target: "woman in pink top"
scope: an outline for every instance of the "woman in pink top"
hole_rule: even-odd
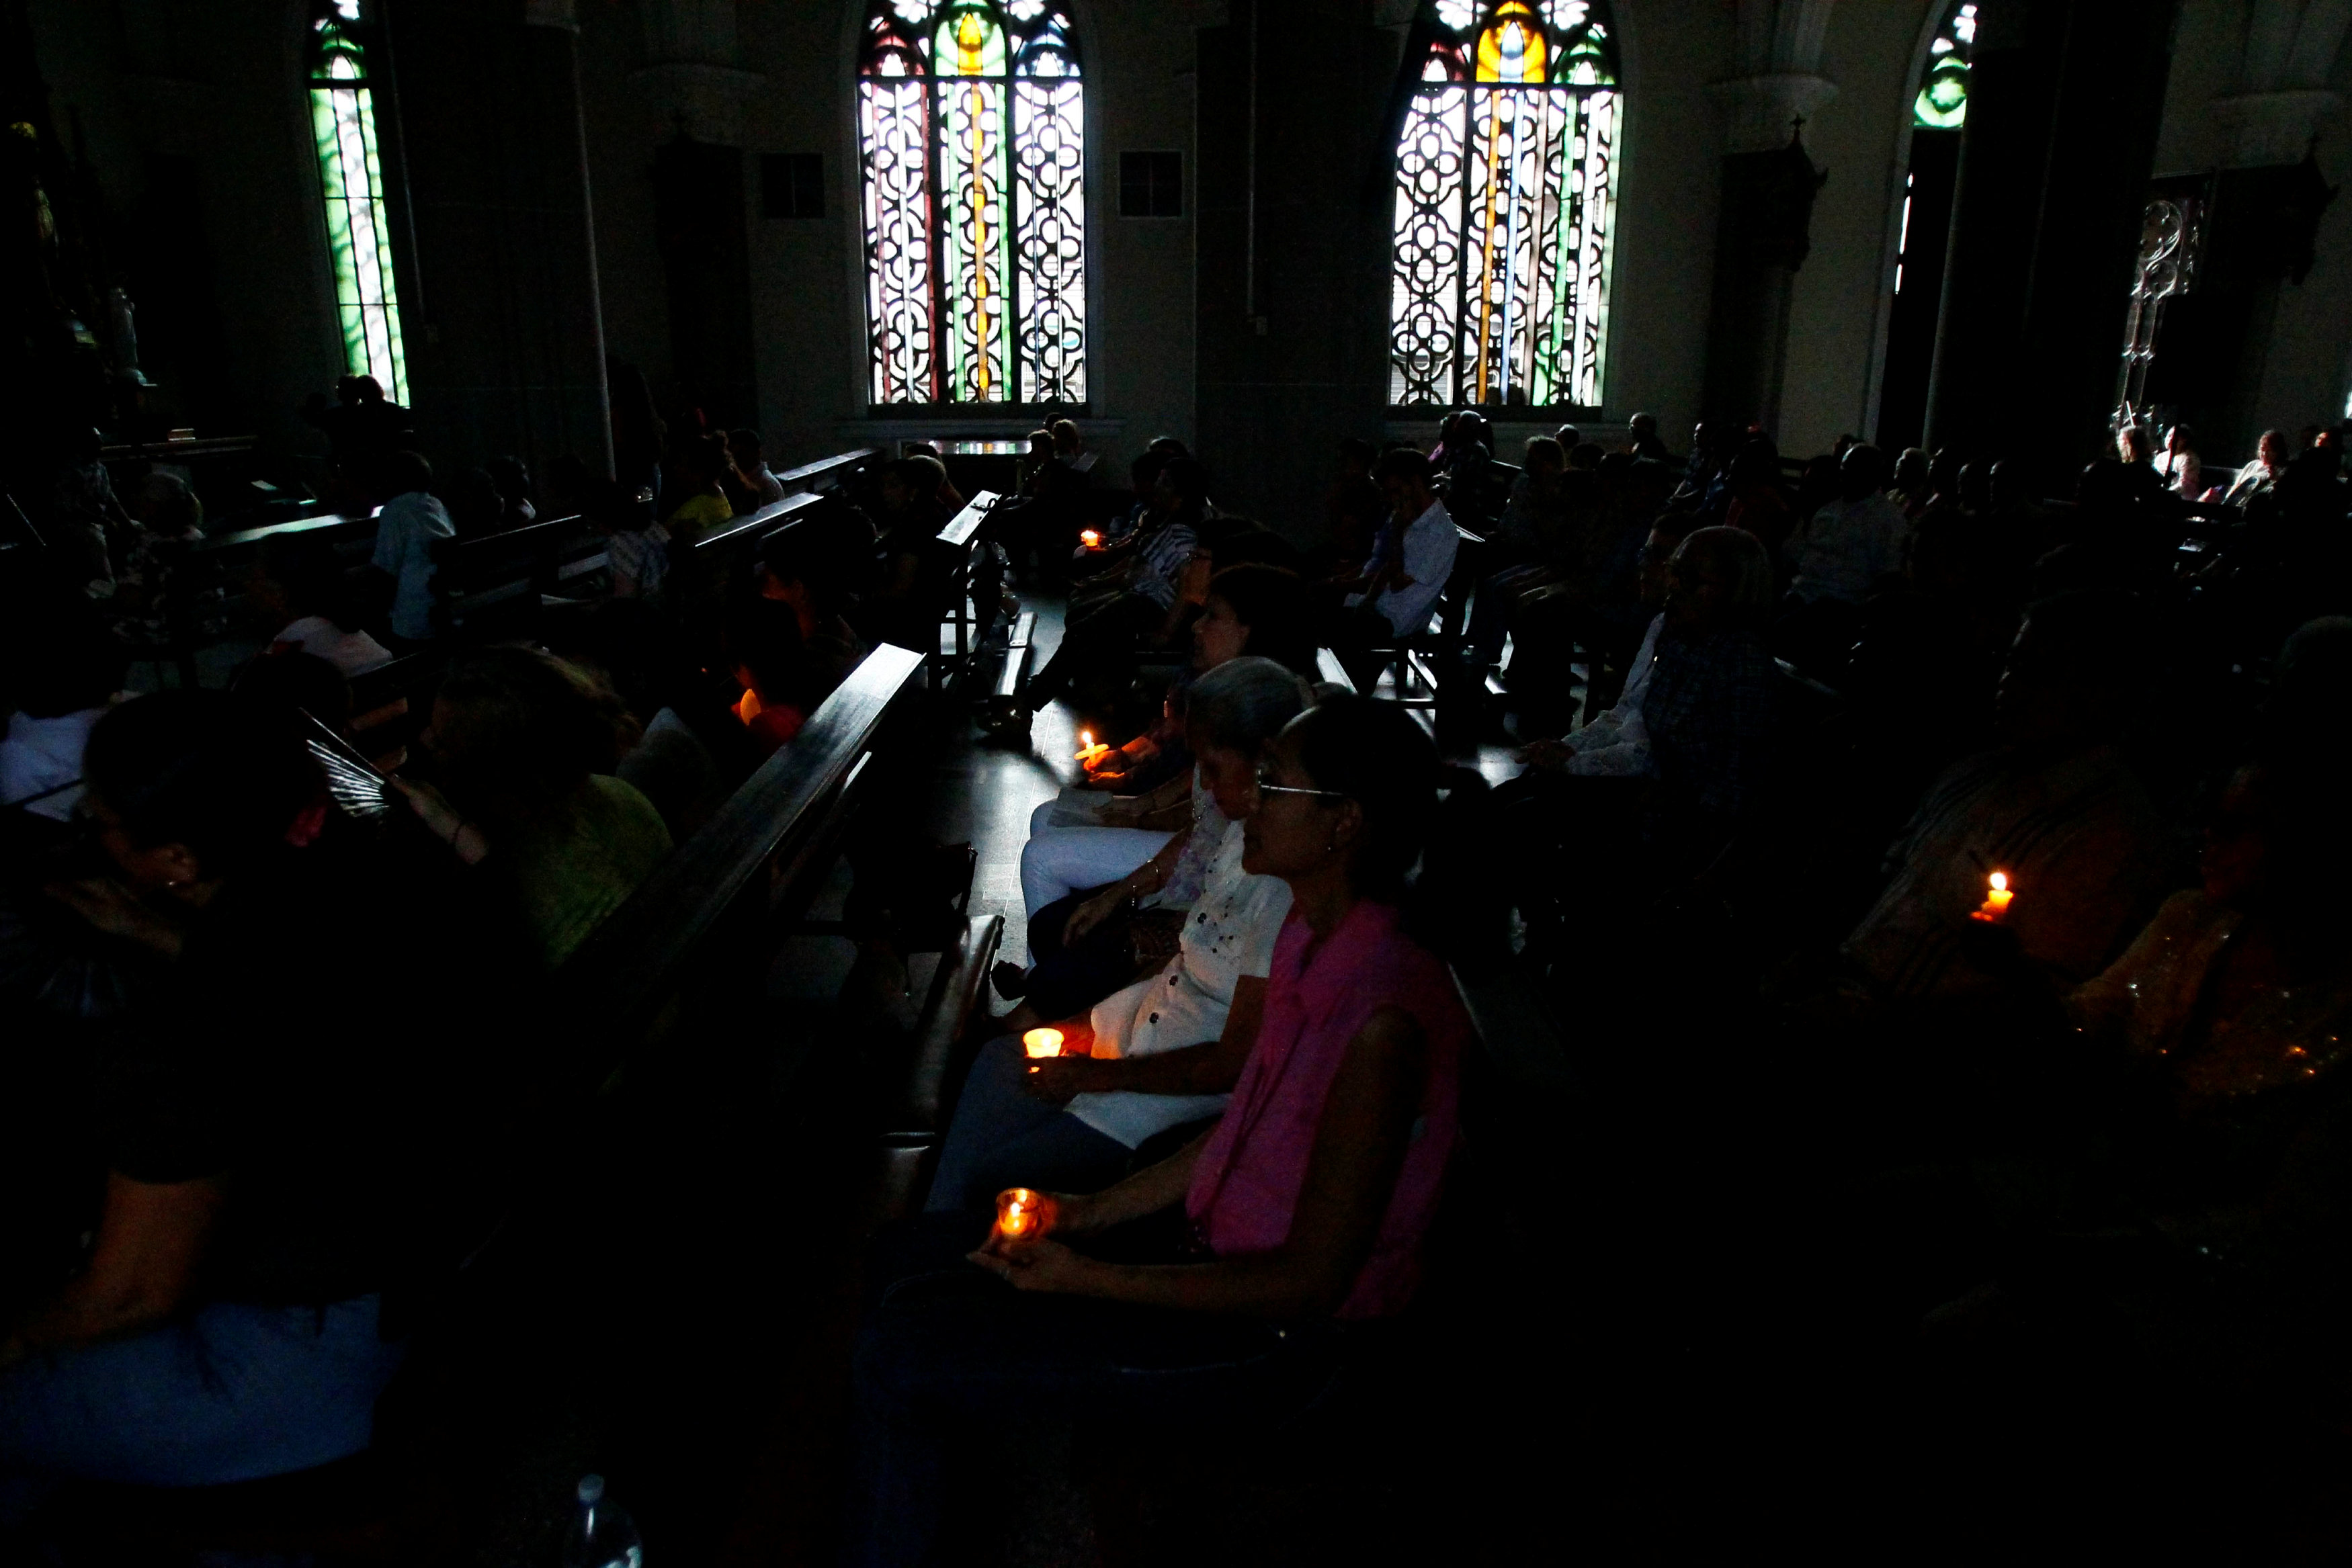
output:
[[[1311,1401],[1328,1381],[1341,1348],[1340,1321],[1387,1317],[1407,1305],[1456,1128],[1459,1064],[1470,1030],[1441,961],[1402,931],[1397,905],[1438,809],[1438,759],[1425,734],[1396,706],[1339,696],[1301,716],[1270,746],[1245,826],[1245,869],[1289,883],[1293,910],[1275,952],[1260,1032],[1219,1126],[1169,1158],[1092,1196],[1055,1195],[1041,1231],[1014,1239],[994,1232],[971,1259],[1013,1288],[937,1257],[896,1270],[864,1326],[857,1358],[860,1492],[854,1562],[919,1563],[934,1549],[943,1456],[977,1451],[972,1437],[999,1423],[1093,1417],[1155,1432],[1276,1421]],[[1118,1261],[1086,1251],[1087,1237],[1179,1208],[1192,1241],[1162,1261]],[[1465,783],[1446,810],[1461,811],[1477,787]],[[956,1217],[928,1216],[926,1236]]]

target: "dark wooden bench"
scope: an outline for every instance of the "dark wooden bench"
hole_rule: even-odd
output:
[[[954,626],[953,653],[940,648],[931,658],[935,685],[943,690],[948,682],[966,671],[979,643],[984,638],[999,610],[995,603],[975,604],[975,589],[983,587],[976,567],[987,542],[981,538],[982,527],[1003,498],[995,493],[983,490],[972,496],[967,505],[940,529],[936,538],[954,553],[946,612],[940,624]]]
[[[787,498],[795,488],[814,492],[840,486],[867,469],[880,455],[877,448],[860,447],[788,470],[775,476],[787,491]]]
[[[563,597],[562,590],[582,595],[593,587],[593,575],[609,564],[603,536],[583,517],[572,515],[481,537],[435,541],[431,552],[437,568],[432,582],[435,622],[440,635],[464,643],[480,643],[529,638],[536,632],[548,601]]]

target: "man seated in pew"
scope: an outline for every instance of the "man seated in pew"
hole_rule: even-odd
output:
[[[1269,749],[1244,819],[1243,870],[1288,885],[1291,908],[1271,956],[1259,1022],[1224,1116],[1171,1157],[1092,1196],[1017,1190],[1000,1198],[1001,1220],[959,1277],[953,1260],[983,1239],[970,1215],[929,1214],[875,1262],[880,1289],[862,1327],[855,1365],[857,1444],[847,1562],[903,1565],[937,1560],[950,1465],[990,1452],[998,1433],[1106,1419],[1118,1431],[1208,1439],[1297,1416],[1342,1364],[1365,1326],[1393,1319],[1414,1297],[1423,1248],[1456,1140],[1461,1059],[1471,1030],[1444,965],[1418,934],[1477,928],[1453,910],[1405,909],[1407,879],[1428,841],[1418,893],[1469,888],[1444,862],[1457,841],[1440,820],[1474,808],[1475,790],[1466,780],[1441,809],[1435,747],[1402,708],[1348,695],[1297,718]]]
[[[737,714],[769,752],[791,739],[869,651],[842,613],[852,568],[843,556],[843,541],[812,523],[784,529],[771,538],[751,575],[753,596],[730,605],[727,632],[738,678],[746,688]],[[867,528],[861,517],[851,519],[861,533]]]
[[[389,622],[397,653],[415,652],[435,638],[432,584],[439,570],[431,551],[436,541],[455,537],[456,528],[441,501],[432,495],[433,469],[422,454],[400,451],[384,464],[386,498],[379,512],[372,565],[394,580]]]
[[[983,1047],[968,1077],[940,1156],[929,1207],[935,1211],[970,1208],[1008,1185],[1084,1190],[1106,1185],[1124,1171],[1135,1149],[1157,1133],[1216,1113],[1254,1035],[1263,975],[1291,899],[1284,883],[1244,871],[1242,827],[1264,748],[1307,704],[1306,685],[1297,674],[1270,659],[1244,657],[1222,664],[1194,683],[1187,708],[1189,742],[1223,825],[1197,894],[1181,915],[1176,952],[1161,966],[1100,1001],[1084,1017],[1055,1021],[1073,1055],[1045,1063],[1026,1059],[1020,1033],[1006,1034]]]
[[[2073,986],[2100,972],[2151,912],[2166,880],[2165,824],[2118,742],[2147,681],[2145,612],[2131,594],[2082,590],[2031,605],[2001,676],[1995,708],[2000,745],[1957,762],[1933,784],[1889,857],[1890,879],[1877,903],[1846,939],[1842,953],[1857,979],[1852,1000],[1883,1017],[1998,1007],[2015,998],[2019,976],[2032,972]],[[1985,904],[1993,873],[2005,877],[2000,923],[2025,965],[1989,967],[1970,917]]]
[[[106,872],[51,889],[95,928],[156,958],[163,971],[97,1045],[95,1145],[79,1151],[105,1174],[87,1251],[70,1275],[0,1322],[0,1531],[61,1480],[213,1487],[310,1469],[368,1448],[376,1398],[406,1353],[414,1301],[441,1288],[485,1236],[503,1199],[495,1150],[512,1139],[511,1027],[494,984],[506,949],[452,882],[458,869],[401,812],[376,826],[338,812],[298,737],[277,716],[227,693],[173,689],[124,703],[90,737],[86,803]]]
[[[748,427],[731,431],[725,438],[728,466],[721,477],[737,515],[748,514],[785,498],[783,485],[770,470],[763,455],[760,433]]]
[[[1370,579],[1349,585],[1324,639],[1341,661],[1360,691],[1370,691],[1379,673],[1370,650],[1391,645],[1422,633],[1452,571],[1460,540],[1450,511],[1433,488],[1433,471],[1429,458],[1409,447],[1385,452],[1374,470],[1389,503],[1397,545]]]

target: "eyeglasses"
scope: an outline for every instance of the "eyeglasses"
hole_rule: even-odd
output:
[[[1271,770],[1262,768],[1254,776],[1254,787],[1260,794],[1286,794],[1336,800],[1346,799],[1344,793],[1339,791],[1285,786],[1272,782]]]

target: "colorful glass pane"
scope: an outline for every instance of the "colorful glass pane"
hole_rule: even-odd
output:
[[[944,6],[886,0],[871,8],[860,71],[860,129],[866,231],[869,396],[877,405],[931,402],[1080,403],[1086,399],[1084,85],[1066,14],[1049,0],[952,0]],[[928,28],[910,42],[902,24]],[[908,64],[922,50],[929,65]]]
[[[373,376],[394,402],[405,403],[408,394],[387,204],[363,46],[349,28],[359,21],[358,0],[337,0],[313,22],[310,96],[315,148],[320,165],[326,226],[347,373]]]
[[[1974,0],[1962,0],[1951,6],[1931,44],[1928,64],[1914,105],[1915,125],[1924,129],[1958,130],[1965,125],[1970,54],[1976,32],[1978,6]]]
[[[1432,9],[1429,54],[1407,65],[1420,87],[1410,101],[1397,149],[1391,298],[1391,403],[1402,408],[1476,404],[1594,407],[1601,402],[1621,102],[1605,5],[1595,0],[1550,0],[1540,15],[1523,0],[1486,6]],[[1464,51],[1474,58],[1475,87],[1454,86]]]

